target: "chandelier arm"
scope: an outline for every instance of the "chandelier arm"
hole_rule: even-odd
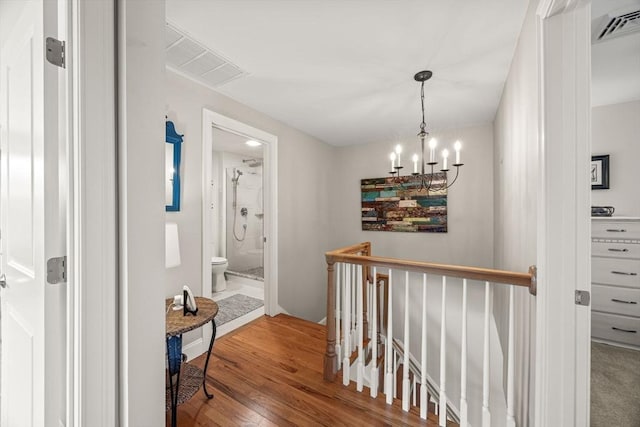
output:
[[[447,189],[453,185],[455,185],[454,184],[458,178],[459,174],[459,171],[460,167],[458,166],[456,166],[456,174],[452,182],[445,187]]]

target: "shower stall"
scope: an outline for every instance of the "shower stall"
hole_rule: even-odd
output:
[[[227,275],[234,275],[262,281],[264,276],[263,251],[263,190],[262,159],[252,158],[242,158],[242,163],[238,162],[234,165],[227,166],[225,171],[226,199],[226,257],[228,261]]]

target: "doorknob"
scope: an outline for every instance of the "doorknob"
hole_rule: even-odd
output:
[[[6,276],[7,275],[3,274],[1,275],[0,276],[0,287],[5,288],[7,287]]]

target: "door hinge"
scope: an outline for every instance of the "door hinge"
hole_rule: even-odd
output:
[[[575,293],[575,304],[578,305],[589,306],[590,304],[590,294],[588,291],[576,290]]]
[[[61,68],[65,68],[65,42],[56,39],[52,37],[47,37],[46,42],[46,58],[48,62]]]
[[[66,283],[67,275],[67,257],[65,256],[60,257],[50,258],[47,262],[47,282],[50,284]]]

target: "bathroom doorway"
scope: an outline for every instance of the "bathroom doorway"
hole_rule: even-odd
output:
[[[230,298],[240,307],[257,306],[257,300],[265,301],[263,305],[217,328],[220,335],[265,314],[272,315],[278,314],[277,293],[277,270],[276,197],[276,137],[259,130],[205,109],[203,116],[203,193],[203,295],[210,295],[216,302]]]

